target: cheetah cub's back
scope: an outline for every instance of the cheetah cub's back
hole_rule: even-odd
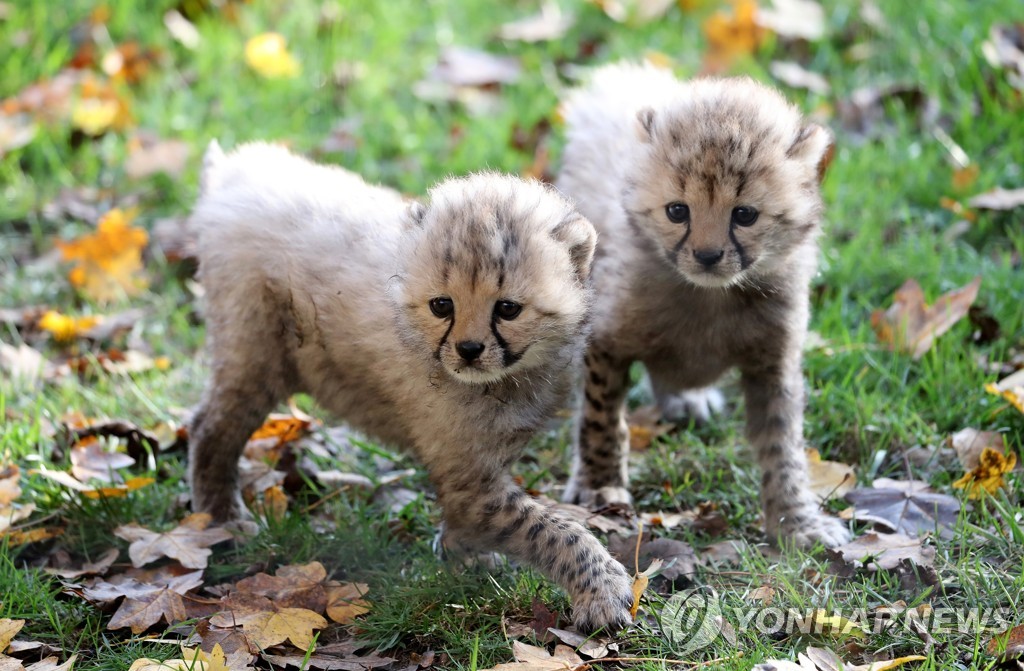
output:
[[[630,363],[644,362],[663,413],[676,416],[683,410],[701,420],[722,403],[713,383],[730,368],[739,368],[746,400],[748,437],[762,469],[762,499],[768,535],[806,546],[819,541],[834,546],[849,536],[839,521],[823,514],[808,487],[802,432],[803,392],[801,353],[809,315],[808,287],[817,262],[816,240],[823,212],[818,176],[833,138],[825,128],[807,121],[777,91],[746,78],[679,81],[668,72],[648,66],[616,65],[597,70],[590,84],[572,93],[564,105],[568,140],[558,187],[573,197],[599,231],[600,243],[593,273],[596,295],[593,338],[586,359],[587,373],[568,499],[592,504],[628,500],[628,443],[623,409]]]
[[[249,144],[225,156],[214,146],[209,153],[192,222],[199,230],[200,277],[207,295],[206,317],[211,376],[191,426],[189,464],[193,506],[223,522],[247,516],[239,491],[238,459],[247,438],[274,406],[295,392],[308,392],[324,407],[377,440],[410,450],[424,463],[438,494],[449,543],[507,553],[549,575],[571,594],[577,624],[584,628],[624,625],[629,619],[631,582],[623,567],[580,525],[560,518],[527,496],[508,471],[526,442],[562,404],[583,349],[590,303],[589,274],[597,234],[567,200],[540,183],[494,174],[447,180],[432,189],[427,204],[407,204],[392,190],[370,186],[353,173],[314,164],[279,147]]]

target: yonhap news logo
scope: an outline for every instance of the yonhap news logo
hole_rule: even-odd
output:
[[[772,636],[804,634],[876,635],[898,626],[919,636],[923,631],[933,635],[953,634],[993,634],[1011,628],[1015,614],[1007,607],[948,608],[923,605],[911,608],[897,606],[868,609],[838,609],[759,606],[725,608],[712,588],[697,588],[674,593],[661,611],[661,626],[664,635],[677,654],[684,655],[706,648],[721,637],[732,648],[739,647],[739,635]]]

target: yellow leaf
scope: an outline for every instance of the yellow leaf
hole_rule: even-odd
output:
[[[127,102],[109,82],[100,80],[94,77],[89,77],[83,81],[79,95],[72,108],[71,118],[72,126],[89,135],[98,136],[110,130],[124,130],[132,121],[130,110]]]
[[[633,597],[633,602],[630,608],[631,615],[635,620],[640,603],[640,597],[646,589],[649,583],[649,577],[642,572],[635,577],[632,587]]]
[[[299,71],[299,63],[287,50],[285,38],[277,33],[269,32],[252,37],[247,42],[245,48],[245,58],[248,65],[261,76],[268,78],[295,77]]]
[[[851,466],[838,462],[822,460],[817,449],[811,448],[806,450],[809,476],[811,490],[822,499],[842,497],[856,486],[856,478],[854,470]]]
[[[58,242],[64,261],[75,261],[75,267],[68,273],[71,284],[93,299],[102,302],[108,302],[121,297],[133,295],[146,286],[145,280],[137,275],[142,268],[141,252],[148,241],[148,234],[144,229],[130,225],[136,210],[124,211],[116,207],[102,217],[97,226],[96,232],[69,242]]]
[[[1005,455],[990,447],[986,447],[979,456],[979,465],[954,483],[953,487],[957,489],[966,489],[968,498],[977,499],[982,496],[981,491],[985,491],[989,494],[993,494],[1006,483],[1002,475],[1013,470],[1016,464],[1016,454],[1011,452]]]
[[[16,619],[0,618],[0,652],[4,652],[16,634],[20,631],[26,620]]]
[[[102,321],[102,317],[96,316],[73,317],[65,315],[53,310],[48,310],[39,320],[37,325],[41,329],[50,333],[58,343],[68,343],[81,336],[83,332],[92,328]]]
[[[369,612],[370,608],[369,602],[362,598],[369,590],[368,585],[364,583],[347,583],[343,584],[331,584],[326,586],[327,599],[326,614],[334,621],[341,624],[351,623],[359,615]]]
[[[985,385],[985,389],[988,393],[1001,396],[1022,413],[1024,413],[1024,368],[1014,373],[995,384],[991,383]]]
[[[59,529],[38,528],[25,531],[13,531],[5,532],[3,536],[11,547],[31,543],[56,537],[64,533]]]
[[[974,162],[963,167],[957,168],[953,173],[951,180],[952,187],[956,191],[963,191],[971,187],[976,181],[980,171],[979,165]]]
[[[918,661],[923,661],[928,658],[920,655],[910,655],[891,660],[874,662],[866,666],[856,668],[866,671],[885,671],[896,668],[909,662]]]

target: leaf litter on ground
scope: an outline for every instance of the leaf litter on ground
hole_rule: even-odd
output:
[[[129,547],[129,556],[134,567],[140,567],[164,557],[176,559],[186,568],[201,569],[206,568],[209,557],[212,553],[210,546],[232,539],[232,534],[226,529],[219,527],[210,527],[213,518],[207,513],[193,513],[182,520],[177,527],[166,532],[156,532],[136,524],[121,525],[114,530],[114,535],[131,543]]]
[[[935,340],[965,316],[976,298],[981,284],[981,277],[977,276],[970,284],[942,295],[931,305],[926,304],[923,291],[917,280],[909,279],[896,291],[893,304],[886,310],[875,310],[871,316],[871,323],[880,341],[895,350],[908,353],[916,360],[923,356],[932,346]]]
[[[877,479],[871,488],[859,488],[847,492],[844,498],[855,506],[853,514],[854,519],[877,524],[893,532],[915,537],[928,533],[935,533],[946,539],[953,537],[953,530],[963,505],[955,497],[935,492],[925,483],[914,481],[900,481],[888,479]]]

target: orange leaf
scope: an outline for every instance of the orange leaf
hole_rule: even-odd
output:
[[[1005,455],[990,447],[986,447],[981,453],[978,466],[953,483],[953,487],[959,489],[966,489],[968,498],[977,499],[981,497],[982,489],[989,494],[993,494],[1006,483],[1002,475],[1013,470],[1016,464],[1016,454],[1011,452]]]
[[[714,71],[723,70],[737,58],[754,52],[762,43],[768,32],[756,22],[757,4],[755,0],[734,0],[732,14],[719,11],[706,19],[703,24],[703,31],[709,44],[709,52],[706,59],[706,69]]]
[[[136,276],[142,268],[141,251],[148,241],[148,234],[144,229],[129,225],[137,212],[133,210],[124,211],[116,207],[101,218],[94,233],[83,236],[70,242],[57,242],[64,260],[76,262],[69,274],[71,283],[92,299],[102,302],[108,302],[121,297],[133,295],[146,286],[145,279]]]

